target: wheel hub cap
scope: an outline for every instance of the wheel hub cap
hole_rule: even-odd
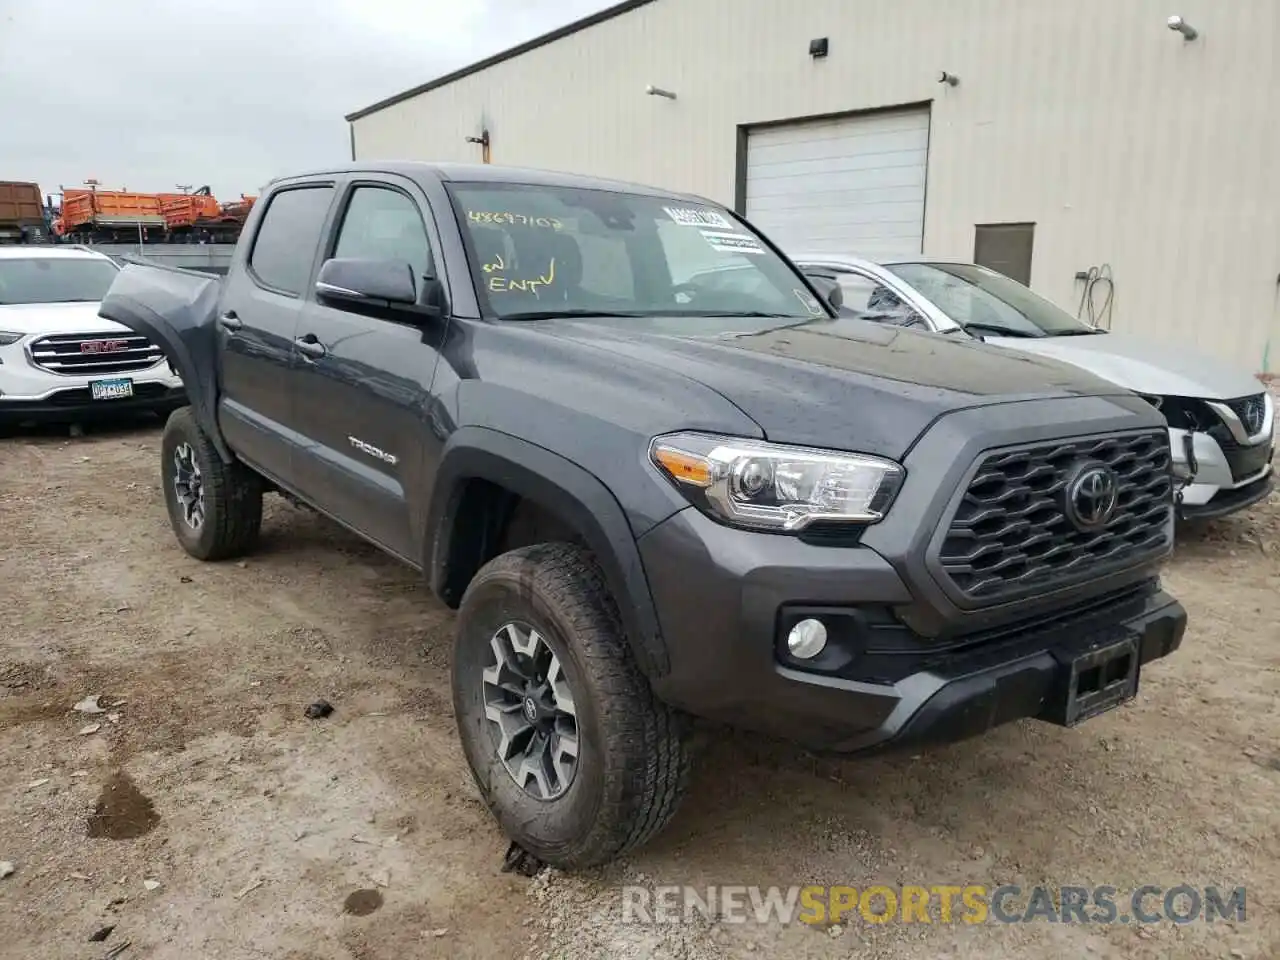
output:
[[[187,525],[194,530],[200,530],[205,518],[205,504],[202,474],[194,452],[189,443],[181,443],[174,449],[173,460],[175,469],[173,483],[176,502]]]
[[[527,793],[540,800],[556,800],[568,789],[576,772],[579,750],[578,732],[573,694],[560,662],[543,637],[527,624],[515,622],[503,626],[491,637],[488,661],[482,672],[482,692],[486,717],[496,753],[510,776]]]

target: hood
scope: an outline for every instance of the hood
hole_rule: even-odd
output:
[[[1195,350],[1174,348],[1150,340],[1109,333],[1096,335],[1034,338],[986,338],[986,343],[1026,354],[1032,354],[1071,364],[1122,387],[1147,395],[1190,397],[1212,400],[1228,400],[1262,392],[1264,388],[1257,379],[1246,372],[1210,358]]]
[[[962,408],[1045,398],[1123,393],[1113,385],[1064,365],[1002,350],[965,338],[950,338],[846,318],[760,329],[757,319],[755,329],[725,329],[725,323],[743,324],[749,321],[693,318],[540,321],[544,331],[686,376],[718,392],[756,422],[769,440],[899,457],[936,418]],[[689,333],[705,323],[705,332]]]
[[[129,332],[127,327],[98,316],[99,302],[75,302],[71,303],[26,304],[0,304],[0,330],[33,335]]]

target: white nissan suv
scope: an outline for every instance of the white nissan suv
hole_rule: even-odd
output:
[[[79,421],[126,410],[153,410],[163,413],[185,402],[183,385],[155,344],[122,326],[98,316],[99,303],[120,269],[109,257],[82,247],[18,245],[0,247],[0,427],[31,421]]]

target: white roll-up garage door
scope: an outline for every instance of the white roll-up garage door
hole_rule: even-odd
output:
[[[926,108],[774,126],[750,131],[747,140],[746,217],[788,252],[828,252],[877,257],[921,254],[930,115]]]

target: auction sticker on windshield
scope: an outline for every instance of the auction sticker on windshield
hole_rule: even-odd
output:
[[[755,238],[745,234],[718,232],[704,229],[699,231],[712,248],[720,252],[733,253],[763,254],[765,250]]]
[[[816,298],[810,293],[796,287],[793,292],[810,315],[816,317],[823,317],[827,315]]]
[[[708,208],[696,208],[664,207],[664,211],[668,214],[675,223],[685,226],[700,227],[709,227],[733,230],[733,224],[723,214]]]

